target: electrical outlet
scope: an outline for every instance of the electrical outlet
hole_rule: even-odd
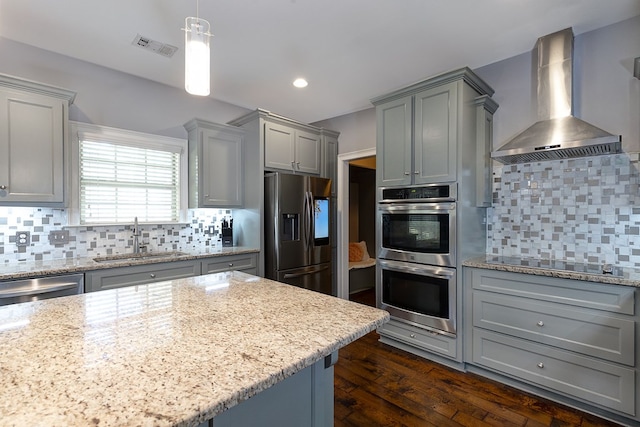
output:
[[[30,237],[30,232],[28,231],[18,231],[20,232],[16,232],[16,245],[19,247],[23,246],[22,247],[30,245],[31,240]]]
[[[69,231],[67,230],[54,230],[49,233],[49,240],[50,244],[55,245],[59,245],[68,244],[69,242]]]

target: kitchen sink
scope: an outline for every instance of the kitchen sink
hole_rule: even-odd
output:
[[[96,262],[102,263],[117,262],[121,262],[143,260],[156,259],[163,258],[173,258],[185,256],[188,256],[189,254],[182,252],[176,251],[171,252],[154,252],[134,254],[122,254],[98,257],[92,258]]]

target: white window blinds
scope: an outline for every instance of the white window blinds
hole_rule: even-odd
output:
[[[177,222],[180,218],[180,203],[181,151],[180,147],[164,144],[147,144],[136,141],[129,142],[103,135],[99,136],[79,133],[79,207],[80,224],[131,223],[136,216],[140,222]]]

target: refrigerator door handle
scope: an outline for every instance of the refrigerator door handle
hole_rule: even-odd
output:
[[[305,223],[306,231],[306,237],[305,244],[308,250],[312,247],[312,235],[313,227],[312,229],[313,209],[313,201],[311,192],[307,191],[305,193],[305,207],[306,225]]]
[[[329,269],[329,268],[330,267],[326,266],[315,270],[298,273],[288,273],[284,275],[284,279],[294,278],[301,277],[308,275],[316,274],[322,271]]]
[[[303,233],[302,239],[304,243],[305,249],[306,251],[308,248],[308,209],[309,211],[307,193],[305,190],[303,197],[304,197],[302,221],[303,223],[303,229],[302,233]]]
[[[309,200],[309,241],[308,245],[310,248],[313,247],[314,239],[314,229],[315,231],[314,225],[315,227],[314,220],[314,213],[315,215],[314,206],[313,195],[310,191],[308,194]]]

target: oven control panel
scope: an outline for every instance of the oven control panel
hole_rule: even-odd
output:
[[[380,202],[390,202],[408,200],[417,201],[415,200],[426,201],[454,201],[456,197],[456,183],[451,184],[433,185],[387,188],[381,188]]]

